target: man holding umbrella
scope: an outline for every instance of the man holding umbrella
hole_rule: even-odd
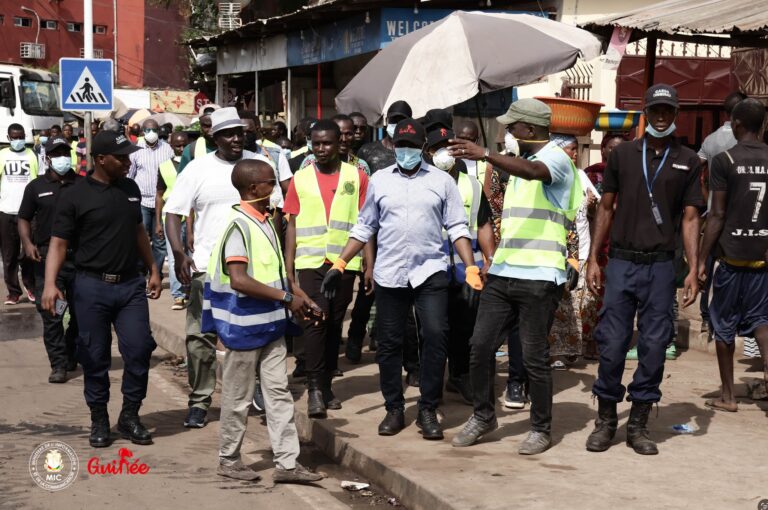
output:
[[[519,327],[523,361],[528,374],[531,403],[531,431],[518,450],[519,454],[530,455],[544,452],[551,446],[552,376],[548,361],[549,355],[548,335],[566,278],[566,237],[582,199],[582,194],[577,171],[564,151],[549,140],[550,108],[539,100],[521,99],[511,105],[507,113],[497,119],[518,142],[523,157],[496,155],[469,141],[454,138],[450,150],[451,156],[473,160],[486,160],[499,170],[511,175],[505,195],[501,227],[501,241],[494,255],[482,296],[471,343],[470,374],[474,398],[474,413],[452,443],[458,447],[469,446],[498,427],[494,409],[495,354],[499,340],[516,322]]]

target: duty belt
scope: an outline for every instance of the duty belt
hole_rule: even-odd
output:
[[[653,264],[653,263],[670,261],[674,259],[674,251],[646,252],[628,250],[612,247],[609,250],[609,257],[632,262],[636,264]]]
[[[135,270],[118,273],[102,273],[84,270],[80,270],[79,272],[85,275],[102,281],[107,283],[116,284],[124,282],[134,278],[138,276],[138,272]]]
[[[726,257],[722,257],[720,261],[728,265],[739,268],[746,269],[764,269],[768,266],[764,260],[753,261],[749,260],[744,260],[734,259]]]

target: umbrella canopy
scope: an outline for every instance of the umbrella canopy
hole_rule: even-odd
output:
[[[577,27],[531,15],[456,11],[442,20],[397,39],[376,55],[350,82],[336,98],[337,110],[343,112],[360,111],[372,119],[378,119],[395,100],[405,100],[411,105],[414,117],[420,117],[430,109],[447,107],[472,98],[479,92],[486,92],[531,82],[543,76],[572,67],[578,57],[588,60],[600,55],[601,43],[594,35]]]
[[[149,116],[148,118],[155,120],[158,124],[158,125],[162,125],[166,123],[171,123],[174,127],[180,126],[184,127],[188,126],[191,122],[191,118],[187,116],[179,115],[174,113],[168,112],[162,113],[156,113]]]
[[[93,113],[92,118],[96,120],[105,120],[109,118],[119,118],[129,111],[126,105],[117,97],[113,97],[113,110],[100,110],[92,112]],[[76,117],[82,119],[85,115],[85,111],[72,111],[71,114]]]
[[[144,120],[152,115],[152,113],[145,109],[138,110],[129,118],[128,123],[130,125],[137,124],[141,124]]]

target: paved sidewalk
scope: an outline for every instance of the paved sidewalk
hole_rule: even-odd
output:
[[[458,432],[472,410],[448,392],[441,410],[446,439],[440,442],[423,441],[414,425],[418,389],[407,388],[407,428],[395,437],[379,437],[375,430],[384,413],[373,353],[363,353],[363,364],[352,366],[342,357],[339,365],[346,375],[334,381],[334,389],[345,407],[323,420],[308,420],[304,395],[297,403],[297,419],[303,435],[317,444],[325,453],[391,492],[410,509],[591,508],[668,508],[755,509],[761,499],[768,498],[768,464],[764,459],[768,448],[768,402],[757,403],[742,399],[738,414],[719,413],[703,407],[705,397],[717,395],[719,385],[716,360],[712,355],[691,350],[668,364],[662,389],[665,398],[649,420],[652,436],[659,441],[660,456],[642,458],[623,444],[629,404],[620,405],[620,428],[613,448],[601,454],[585,452],[584,446],[597,410],[590,393],[597,367],[596,363],[578,365],[570,370],[555,373],[554,448],[542,455],[526,458],[515,453],[528,430],[528,411],[509,411],[498,405],[500,428],[474,447],[459,449],[451,447],[450,440]],[[152,304],[153,327],[158,343],[178,354],[184,354],[184,312],[172,312],[168,298]],[[744,379],[761,377],[760,360],[739,360],[736,365],[739,394],[745,395]],[[690,424],[698,430],[690,435],[676,435],[671,428],[674,424]],[[500,358],[497,391],[499,396],[505,382],[506,358]],[[628,362],[625,382],[630,376],[637,362]]]

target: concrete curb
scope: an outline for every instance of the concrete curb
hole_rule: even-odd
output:
[[[311,442],[337,463],[355,471],[368,480],[384,488],[395,497],[407,508],[414,510],[433,510],[437,508],[449,510],[456,508],[452,502],[419,484],[402,472],[379,461],[369,452],[359,449],[350,442],[337,435],[333,427],[323,420],[311,420],[306,413],[306,405],[302,405],[303,399],[297,402],[295,414],[296,425],[301,440]],[[152,332],[158,346],[178,356],[186,356],[185,332],[151,319]],[[217,377],[220,382],[220,373],[217,369]]]

